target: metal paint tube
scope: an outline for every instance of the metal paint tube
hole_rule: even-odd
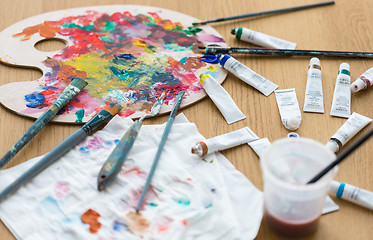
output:
[[[292,89],[276,90],[275,93],[276,99],[281,117],[281,120],[284,126],[288,129],[293,131],[294,130],[298,129],[301,123],[302,119],[302,118],[295,90],[293,87]]]
[[[262,155],[267,149],[271,144],[268,138],[261,138],[261,139],[250,142],[248,144],[254,151],[259,157],[259,159]]]
[[[373,120],[369,118],[354,112],[329,140],[326,145],[326,146],[334,152],[338,151],[354,136],[367,125]]]
[[[238,28],[234,28],[231,30],[231,34],[235,35],[236,39],[251,43],[260,46],[268,48],[285,49],[290,49],[294,50],[296,47],[296,43],[291,42],[272,36],[259,32],[247,28],[239,27]]]
[[[356,204],[362,206],[371,210],[373,210],[373,192],[368,191],[349,184],[341,182],[341,183],[336,181],[332,181],[330,189],[330,192],[335,193],[338,198],[341,198]]]
[[[336,79],[336,83],[333,98],[332,106],[331,110],[330,115],[338,117],[348,118],[350,115],[351,96],[350,83],[350,79],[349,64],[345,63],[341,63],[338,74]]]
[[[373,68],[370,68],[370,69],[363,73],[356,81],[352,83],[350,87],[352,92],[357,92],[362,90],[366,90],[368,88],[373,85]]]
[[[208,95],[222,114],[226,120],[228,124],[230,124],[246,118],[246,116],[242,113],[229,94],[210,74],[201,74],[200,78],[201,84]]]
[[[314,57],[315,58],[311,58],[309,67],[307,75],[307,81],[305,97],[303,111],[305,112],[309,112],[324,113],[323,95],[321,75],[321,71],[320,62],[318,58]]]
[[[220,54],[218,56],[221,66],[233,74],[240,79],[256,89],[261,92],[266,96],[270,95],[274,90],[278,88],[278,86],[267,79],[258,74],[232,57],[228,55],[224,55]]]
[[[246,127],[241,129],[221,135],[208,139],[205,141],[198,142],[193,148],[192,146],[191,152],[198,155],[202,157],[208,154],[235,147],[242,144],[257,140],[259,138],[250,128]]]

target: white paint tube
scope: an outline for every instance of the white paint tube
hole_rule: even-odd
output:
[[[263,138],[256,140],[248,143],[248,144],[254,151],[259,157],[259,159],[262,155],[267,149],[271,144],[268,138]]]
[[[351,96],[350,83],[350,79],[349,64],[343,62],[340,66],[338,74],[336,79],[336,83],[333,98],[332,106],[331,110],[330,115],[338,117],[348,118],[350,115]]]
[[[289,49],[294,50],[296,47],[296,43],[291,42],[272,36],[259,32],[247,28],[239,27],[237,28],[233,28],[231,31],[232,34],[235,35],[238,40],[240,40],[254,44],[260,46],[268,48],[285,49]]]
[[[320,62],[318,58],[314,57],[315,58],[311,58],[309,67],[307,75],[307,81],[305,97],[303,111],[305,112],[309,112],[324,113],[323,94],[322,88],[321,71]]]
[[[228,124],[230,124],[246,118],[246,116],[242,113],[229,94],[210,74],[201,74],[200,78],[201,84],[206,92],[210,98],[215,104],[226,120]]]
[[[373,120],[369,118],[354,112],[329,140],[326,145],[329,149],[335,152],[339,151],[347,142],[361,130]]]
[[[221,66],[233,74],[240,79],[256,89],[262,93],[266,96],[270,95],[274,90],[278,88],[278,86],[267,79],[258,74],[232,57],[228,55],[219,54],[218,56]]]
[[[335,193],[338,198],[341,198],[356,204],[362,206],[371,210],[373,210],[373,192],[368,191],[346,183],[340,182],[342,183],[333,180],[331,184],[330,192]]]
[[[295,90],[293,87],[292,89],[276,90],[275,93],[276,99],[281,117],[281,120],[284,126],[288,129],[293,131],[294,130],[298,129],[301,123],[302,119],[302,118]]]
[[[250,128],[246,127],[241,129],[221,135],[199,142],[192,148],[191,152],[198,155],[202,157],[208,154],[227,149],[235,147],[239,145],[253,141],[259,139],[259,138]]]
[[[373,85],[373,68],[370,68],[370,69],[363,73],[356,81],[352,83],[350,87],[352,92],[356,92],[367,89],[368,88]]]

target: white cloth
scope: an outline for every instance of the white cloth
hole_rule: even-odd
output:
[[[109,155],[132,122],[129,118],[114,117],[104,129],[87,138],[10,197],[0,204],[0,217],[17,239],[30,240],[53,239],[59,240],[90,239],[104,240],[115,239],[210,240],[221,239],[253,239],[257,234],[262,217],[262,193],[222,155],[218,153],[208,155],[203,159],[191,153],[191,148],[196,142],[204,140],[193,123],[189,123],[184,115],[180,114],[175,120],[163,151],[149,191],[145,199],[144,208],[141,212],[150,224],[148,231],[141,237],[130,232],[124,218],[129,211],[134,211],[140,194],[153,161],[165,125],[144,125],[117,178],[104,192],[97,192],[97,175]],[[0,171],[0,189],[3,189],[30,166],[37,161],[40,156],[10,169]],[[96,233],[90,233],[88,224],[81,222],[81,217],[89,208],[100,214],[97,221],[102,224]]]

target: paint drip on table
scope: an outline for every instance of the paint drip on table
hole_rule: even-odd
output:
[[[41,112],[53,102],[66,86],[72,77],[79,77],[87,81],[88,85],[83,92],[68,104],[60,113],[58,120],[70,122],[78,122],[85,121],[106,103],[115,100],[123,103],[125,109],[121,115],[137,117],[150,110],[151,106],[163,91],[167,92],[166,106],[182,90],[186,91],[186,98],[183,104],[190,104],[205,96],[198,77],[202,73],[210,73],[221,83],[227,74],[219,68],[215,69],[208,64],[199,60],[200,54],[197,46],[206,43],[215,43],[224,44],[224,40],[215,30],[208,26],[201,28],[188,27],[195,19],[183,14],[163,9],[138,6],[120,5],[73,9],[48,13],[27,19],[12,26],[0,33],[0,43],[7,41],[10,50],[0,50],[0,59],[9,63],[20,65],[35,66],[43,70],[44,76],[31,88],[21,90],[23,95],[12,99],[22,103],[15,105],[8,100],[9,96],[0,97],[1,102],[6,106],[23,115],[34,116]],[[41,40],[50,38],[62,39],[67,42],[67,46],[60,52],[42,53],[29,46]],[[22,54],[10,48],[15,46],[25,50]],[[20,88],[15,85],[11,88],[16,95]],[[36,59],[31,59],[27,62],[27,54],[34,55]],[[10,89],[2,86],[0,92]],[[171,106],[164,111],[169,111]]]

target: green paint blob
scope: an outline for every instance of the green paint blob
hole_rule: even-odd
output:
[[[84,116],[85,110],[83,109],[79,109],[81,110],[78,110],[75,114],[77,118],[75,121],[76,122],[82,122]]]
[[[86,26],[80,26],[76,24],[72,23],[69,24],[67,24],[61,25],[65,28],[78,28],[83,30],[90,31],[94,29],[96,27],[92,25]]]
[[[178,199],[178,204],[186,206],[189,206],[190,204],[190,200],[186,200],[180,199],[179,201]]]
[[[196,35],[197,33],[202,31],[202,30],[201,28],[187,27],[189,28],[183,31],[189,35],[197,36]]]
[[[117,24],[114,22],[106,22],[105,29],[105,30],[110,31],[114,30]]]
[[[153,203],[149,203],[149,206],[155,207],[159,206],[157,204]]]

